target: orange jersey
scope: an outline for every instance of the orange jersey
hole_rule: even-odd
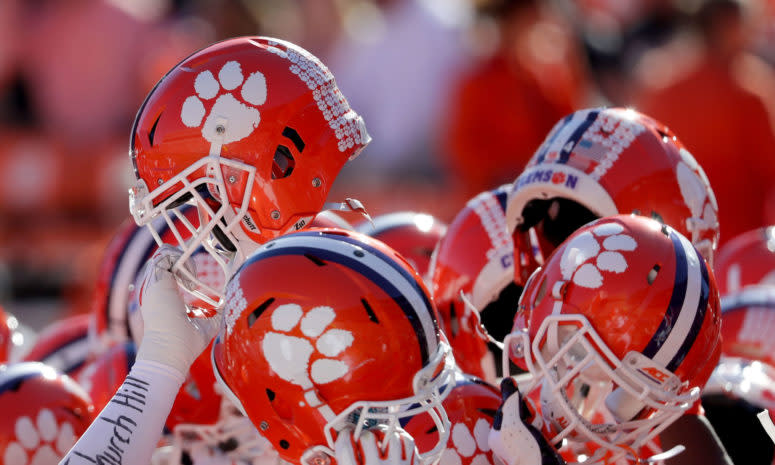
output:
[[[664,87],[648,89],[640,96],[636,109],[664,122],[676,133],[705,170],[718,201],[721,241],[732,238],[743,232],[765,225],[773,219],[767,200],[772,193],[772,184],[775,174],[775,132],[772,125],[774,113],[766,104],[770,87],[775,88],[775,78],[766,65],[745,57],[730,68],[709,62],[703,62]]]

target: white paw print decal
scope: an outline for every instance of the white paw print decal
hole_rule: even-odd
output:
[[[220,138],[224,144],[240,140],[250,135],[260,123],[260,113],[256,107],[264,103],[267,96],[267,86],[265,76],[259,71],[255,71],[245,78],[239,62],[230,60],[219,70],[217,79],[210,70],[201,71],[194,80],[194,88],[196,95],[189,96],[184,102],[181,109],[181,120],[188,127],[198,127],[202,124],[202,136],[211,143]],[[217,96],[205,119],[207,111],[204,102],[208,102]],[[234,94],[239,95],[239,99]]]
[[[457,423],[452,428],[450,437],[450,441],[443,453],[439,463],[447,465],[491,465],[493,462],[488,441],[488,437],[490,430],[490,425],[485,419],[479,418],[473,429],[473,435],[465,423]]]
[[[25,416],[17,419],[14,428],[15,438],[7,446],[2,456],[4,464],[23,465],[47,465],[58,463],[76,442],[76,438],[72,425],[66,422],[59,426],[52,411],[48,409],[41,409],[35,421]]]
[[[352,344],[353,336],[351,332],[339,329],[325,329],[332,323],[336,316],[335,312],[331,307],[325,306],[314,307],[305,314],[298,304],[284,304],[276,308],[271,316],[272,327],[276,332],[267,333],[262,342],[262,351],[272,370],[281,378],[307,390],[313,387],[312,383],[323,384],[342,378],[349,370],[348,365],[342,361],[331,358],[318,358],[310,364],[310,360],[315,352],[327,357],[336,357]],[[286,334],[298,325],[304,338]]]
[[[679,162],[677,166],[676,173],[677,179],[684,202],[691,211],[692,217],[702,220],[706,227],[713,227],[717,222],[717,213],[718,209],[717,202],[706,175],[693,156],[687,150],[682,148],[680,152],[683,162]]]
[[[636,240],[625,234],[621,234],[624,228],[616,223],[608,223],[596,227],[591,231],[586,231],[573,238],[566,246],[561,259],[561,270],[564,280],[571,280],[577,285],[588,288],[598,288],[602,286],[603,278],[601,271],[620,273],[624,272],[628,266],[625,258],[619,251],[633,251],[637,246]]]

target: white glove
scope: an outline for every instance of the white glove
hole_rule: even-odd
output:
[[[147,263],[139,297],[140,309],[142,315],[144,328],[142,341],[138,350],[137,359],[155,361],[178,371],[185,376],[194,360],[199,356],[215,335],[220,326],[221,314],[208,318],[192,318],[188,315],[175,278],[171,269],[181,254],[180,250],[165,243]]]
[[[364,430],[358,438],[353,438],[353,430],[346,429],[339,432],[335,444],[335,457],[338,465],[420,465],[419,454],[415,446],[414,439],[407,433],[400,429],[390,433],[385,446],[383,451],[380,446],[380,438],[384,438],[385,434],[381,431]]]
[[[526,421],[529,414],[528,407],[523,401],[513,378],[507,377],[502,380],[501,387],[502,403],[495,416],[488,440],[491,450],[507,465],[565,465],[564,461],[554,448],[547,441],[536,427]]]

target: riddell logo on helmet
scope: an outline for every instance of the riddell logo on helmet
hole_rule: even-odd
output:
[[[258,229],[252,219],[249,215],[245,214],[242,219],[244,224],[252,231],[257,231]]]
[[[578,176],[567,174],[561,171],[556,171],[551,169],[534,171],[526,176],[520,177],[517,184],[517,188],[521,188],[526,185],[538,183],[550,183],[558,185],[563,185],[568,188],[575,189],[578,181]]]

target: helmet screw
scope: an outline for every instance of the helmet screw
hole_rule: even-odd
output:
[[[158,178],[157,181],[158,185],[162,185],[164,181],[163,180],[162,178]]]
[[[269,426],[267,421],[262,421],[259,426],[259,427],[262,431],[266,431],[267,430]]]
[[[322,182],[320,178],[319,177],[315,177],[312,181],[312,186],[316,188],[321,186],[322,184]]]
[[[234,184],[236,181],[236,176],[232,175],[230,175],[228,179],[229,183]]]
[[[277,210],[275,210],[271,212],[271,218],[275,220],[278,220],[280,217],[281,216],[279,211]]]
[[[215,130],[217,134],[221,134],[225,133],[226,128],[222,125],[217,125],[215,128]]]

